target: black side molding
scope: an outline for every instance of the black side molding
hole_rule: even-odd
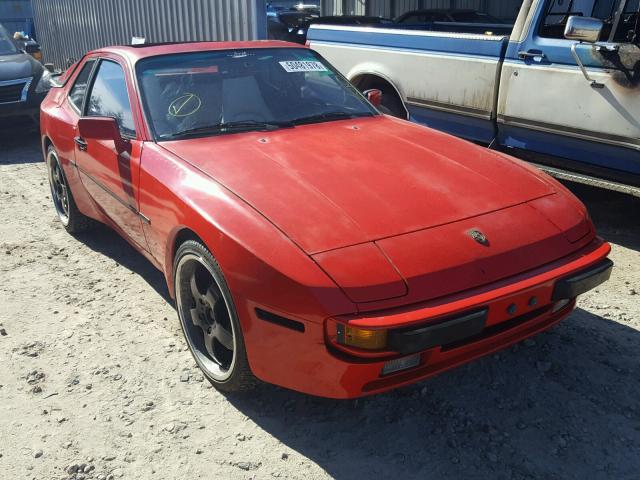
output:
[[[553,289],[552,300],[555,301],[566,299],[571,299],[592,289],[608,280],[610,277],[614,263],[610,259],[605,259],[595,265],[557,281]]]
[[[484,328],[488,313],[488,309],[483,309],[456,317],[444,320],[438,323],[418,328],[411,329],[391,330],[388,334],[388,349],[403,354],[410,354],[431,348],[437,346],[459,341],[479,334]]]
[[[287,328],[300,332],[305,332],[305,325],[301,322],[289,319],[261,309],[257,307],[255,310],[258,318],[265,321]]]

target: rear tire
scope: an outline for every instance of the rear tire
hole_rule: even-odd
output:
[[[253,388],[258,381],[249,368],[242,332],[232,297],[221,269],[214,257],[203,244],[195,240],[188,240],[181,244],[175,255],[173,270],[176,305],[182,329],[189,348],[198,366],[204,375],[217,389],[227,392],[247,391]]]
[[[80,212],[76,204],[57,153],[53,146],[49,146],[47,150],[46,162],[48,175],[52,198],[57,215],[67,232],[74,234],[87,230],[94,226],[94,221]]]

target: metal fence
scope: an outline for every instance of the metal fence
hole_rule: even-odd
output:
[[[44,61],[52,63],[58,68],[64,68],[70,60],[78,59],[87,51],[105,46],[130,43],[133,36],[145,37],[149,42],[217,40],[244,40],[266,38],[266,13],[264,0],[32,0],[36,31],[43,50]]]

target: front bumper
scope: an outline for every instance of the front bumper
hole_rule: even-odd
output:
[[[555,285],[552,296],[552,300],[556,301],[564,299],[571,299],[590,290],[603,283],[609,279],[613,268],[613,263],[610,259],[605,259],[592,266],[558,280]]]
[[[46,96],[46,93],[37,93],[30,91],[24,101],[20,101],[5,103],[0,103],[0,124],[9,126],[20,123],[23,121],[31,123],[38,124],[39,120],[40,105]]]
[[[489,307],[461,314],[419,327],[395,329],[388,332],[389,344],[389,350],[405,355],[430,349],[439,346],[445,349],[449,348],[453,345],[461,345],[471,342],[471,339],[490,336],[491,328],[487,326]],[[532,309],[518,316],[493,325],[502,327],[507,323],[512,326],[542,317],[545,313],[557,311],[581,294],[585,293],[603,283],[609,279],[613,268],[613,262],[607,258],[591,266],[556,281],[551,296],[551,303],[545,307],[537,308],[540,300],[536,295],[530,295],[526,305]],[[511,310],[517,311],[517,303],[513,302],[507,308],[507,314]]]
[[[255,375],[265,381],[314,395],[335,398],[353,398],[385,391],[418,381],[504,348],[547,329],[569,315],[575,306],[575,297],[608,279],[613,263],[606,258],[610,250],[609,244],[597,239],[586,247],[568,257],[530,272],[491,285],[417,305],[404,306],[389,310],[332,318],[321,324],[303,321],[304,331],[293,331],[256,318],[251,305],[242,315],[253,315],[254,319],[245,334],[250,366]],[[389,330],[390,350],[384,358],[376,358],[354,349],[339,348],[326,325],[331,322],[342,322],[364,328]],[[410,354],[419,355],[419,364],[409,369],[383,376],[383,367],[388,362]]]

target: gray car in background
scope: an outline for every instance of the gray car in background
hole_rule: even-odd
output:
[[[39,117],[39,110],[40,104],[51,87],[51,73],[39,62],[17,46],[8,30],[0,23],[0,129],[25,124],[37,125]]]

